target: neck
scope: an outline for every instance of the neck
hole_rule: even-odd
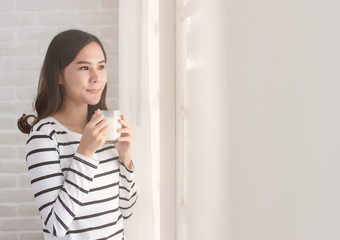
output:
[[[68,104],[64,103],[63,105],[58,112],[52,115],[53,117],[66,127],[73,131],[77,132],[82,133],[87,123],[88,108],[87,104],[83,104],[75,106],[71,106]]]

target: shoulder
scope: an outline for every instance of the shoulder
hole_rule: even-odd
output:
[[[31,130],[27,143],[31,140],[34,139],[38,138],[39,139],[48,139],[52,140],[57,141],[56,134],[60,132],[58,128],[58,125],[56,121],[52,117],[49,117],[45,118],[36,123]]]
[[[53,120],[53,118],[51,118],[47,117],[47,118],[41,120],[33,126],[26,143],[26,153],[36,152],[38,148],[39,149],[49,149],[53,148],[55,150],[59,149],[58,148],[58,144],[57,140],[55,136],[56,131],[55,128],[56,124]]]
[[[45,118],[36,123],[31,130],[30,135],[43,134],[49,134],[54,131],[55,131],[56,125],[56,123],[54,119],[50,117],[46,117],[48,118]]]
[[[35,124],[30,133],[29,136],[27,143],[33,139],[34,139],[38,140],[34,142],[36,142],[49,140],[53,141],[55,145],[59,147],[59,144],[66,145],[70,145],[71,141],[73,143],[79,142],[82,136],[82,135],[70,131],[54,118],[52,117],[48,117],[41,120]]]

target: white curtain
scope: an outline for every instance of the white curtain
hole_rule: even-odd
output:
[[[126,235],[127,240],[160,240],[160,194],[159,183],[160,177],[159,154],[159,100],[158,93],[159,87],[158,78],[159,74],[158,59],[158,0],[119,0],[119,106],[130,122],[134,130],[135,141],[134,144],[133,159],[136,167],[136,181],[138,192],[138,199],[135,209],[134,216],[126,222]]]

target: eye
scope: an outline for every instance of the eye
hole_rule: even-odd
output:
[[[90,69],[86,66],[82,66],[81,68],[80,66],[80,70],[88,70]]]
[[[98,68],[100,70],[105,69],[105,65],[99,65]]]

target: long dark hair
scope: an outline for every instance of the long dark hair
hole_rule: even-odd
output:
[[[45,118],[58,111],[62,105],[63,101],[63,91],[61,85],[59,85],[59,79],[60,75],[65,68],[67,66],[74,60],[77,55],[84,47],[90,43],[95,42],[101,47],[106,61],[107,59],[104,48],[100,40],[96,36],[80,30],[67,30],[56,35],[51,42],[48,48],[43,64],[40,75],[37,95],[34,104],[34,109],[36,112],[37,116],[32,114],[28,115],[24,114],[18,120],[18,128],[24,133],[29,133],[33,126],[42,119]],[[96,109],[107,109],[106,102],[106,95],[107,85],[105,85],[101,98],[98,104],[94,105],[88,105],[88,121]],[[33,120],[29,121],[31,117]]]

